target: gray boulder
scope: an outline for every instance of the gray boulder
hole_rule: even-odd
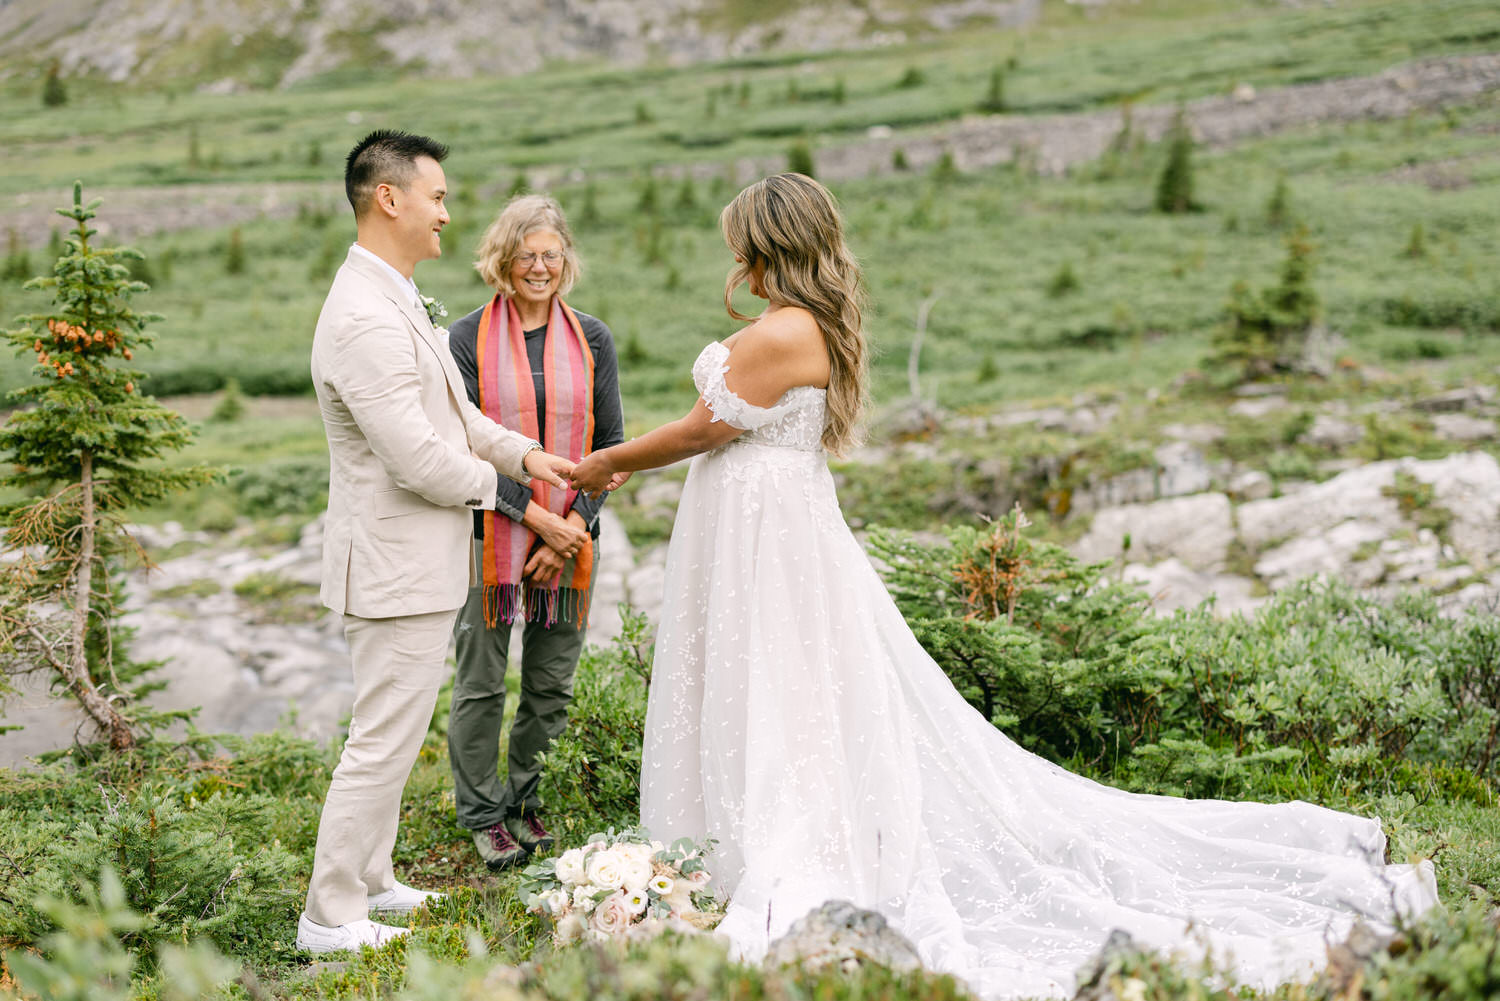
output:
[[[852,972],[861,965],[874,964],[902,972],[920,969],[921,961],[913,944],[903,935],[891,927],[883,916],[876,912],[860,908],[847,901],[831,900],[794,922],[785,935],[770,944],[764,963],[769,967],[795,965],[816,969],[832,966],[846,972]]]
[[[1217,570],[1223,567],[1235,535],[1230,502],[1223,493],[1203,493],[1144,504],[1135,504],[1102,510],[1096,514],[1089,531],[1074,549],[1078,556],[1090,562],[1123,557],[1150,563],[1174,557],[1191,567],[1201,570]],[[1126,535],[1131,540],[1128,553],[1123,544]]]

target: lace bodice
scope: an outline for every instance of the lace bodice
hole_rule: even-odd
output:
[[[725,381],[729,348],[717,340],[706,345],[693,366],[693,378],[700,395],[718,420],[745,431],[735,442],[792,448],[807,451],[821,451],[821,440],[826,418],[824,388],[801,386],[791,388],[770,408],[751,405],[728,389]]]

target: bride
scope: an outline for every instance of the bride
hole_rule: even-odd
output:
[[[841,515],[826,457],[850,446],[866,394],[867,352],[861,324],[861,278],[831,194],[807,176],[782,173],[745,188],[722,213],[721,226],[736,263],[726,282],[725,303],[736,319],[730,296],[741,283],[769,304],[746,328],[703,349],[692,369],[700,397],[689,414],[631,441],[592,453],[574,471],[575,486],[593,493],[622,482],[625,474],[694,456],[671,539],[648,711],[641,785],[643,823],[660,839],[717,837],[716,880],[731,896],[721,928],[741,958],[756,959],[792,922],[830,898],[880,911],[914,943],[928,968],[955,974],[985,998],[1069,995],[1074,973],[1118,927],[1154,948],[1209,950],[1247,984],[1266,987],[1319,969],[1326,942],[1344,936],[1357,916],[1382,925],[1436,903],[1432,866],[1385,865],[1381,823],[1301,802],[1268,805],[1129,794],[1079,777],[1022,749],[968,704],[917,642]]]

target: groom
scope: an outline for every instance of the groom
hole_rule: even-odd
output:
[[[357,223],[357,238],[334,281],[317,323],[310,366],[329,445],[331,466],[321,588],[323,604],[343,615],[356,693],[349,733],[323,808],[305,910],[298,922],[297,947],[321,953],[383,943],[407,930],[368,920],[370,911],[405,914],[433,895],[396,882],[391,861],[402,789],[423,741],[443,676],[452,624],[468,593],[473,510],[496,507],[497,472],[526,484],[534,476],[564,488],[573,463],[543,451],[537,442],[493,423],[470,404],[448,349],[435,332],[412,276],[416,262],[441,256],[440,231],[448,221],[443,145],[423,136],[381,130],[370,134],[349,153],[344,184]]]

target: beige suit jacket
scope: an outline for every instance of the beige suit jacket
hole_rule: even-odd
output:
[[[317,322],[310,366],[328,441],[331,462],[328,509],[324,538],[321,599],[332,610],[371,619],[453,610],[463,606],[471,578],[472,510],[495,508],[497,471],[524,483],[530,480],[521,463],[533,440],[495,424],[469,402],[452,357],[410,291],[377,264],[351,251],[337,274]]]

